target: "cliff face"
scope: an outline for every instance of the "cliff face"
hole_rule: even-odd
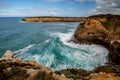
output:
[[[91,17],[87,19],[80,24],[79,25],[75,31],[74,36],[75,39],[73,40],[78,43],[85,43],[92,44],[90,43],[100,44],[104,46],[109,49],[110,53],[109,51],[109,60],[110,64],[119,64],[120,66],[120,59],[119,61],[120,57],[120,21],[119,23],[120,19],[120,16],[111,16],[107,17],[101,17],[103,18],[97,17]]]
[[[83,20],[85,18],[75,17],[61,17],[47,16],[42,16],[40,17],[27,17],[22,19],[22,21],[35,22],[79,22]]]

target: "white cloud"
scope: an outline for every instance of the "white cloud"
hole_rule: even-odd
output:
[[[58,14],[56,13],[60,13],[58,12],[63,11],[59,8],[49,8],[43,7],[45,8],[41,7],[40,7],[38,8],[24,9],[17,9],[13,11],[0,11],[0,16],[46,16],[44,15],[49,16],[54,15],[54,16]]]
[[[95,8],[89,11],[92,11],[92,14],[97,14],[106,13],[119,14],[120,14],[120,1],[118,0],[95,0],[96,4],[96,8]]]
[[[51,12],[49,13],[53,16],[56,16],[58,14],[55,12]]]

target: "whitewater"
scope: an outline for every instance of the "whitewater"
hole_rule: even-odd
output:
[[[77,44],[73,42],[70,42],[70,39],[73,37],[75,29],[77,28],[78,22],[67,22],[69,23],[61,22],[45,22],[37,22],[39,23],[31,22],[24,22],[18,21],[22,18],[6,18],[2,19],[0,18],[1,23],[0,26],[0,49],[1,50],[0,53],[1,55],[8,49],[12,50],[14,54],[15,57],[19,57],[24,59],[25,60],[34,60],[47,67],[49,67],[53,70],[59,70],[69,68],[78,68],[87,70],[91,70],[95,67],[99,65],[103,65],[108,62],[107,61],[108,50],[102,46],[93,44],[91,45],[81,44]],[[3,21],[4,19],[4,23]]]

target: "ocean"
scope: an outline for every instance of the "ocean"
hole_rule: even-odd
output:
[[[2,56],[5,52],[7,50],[12,50],[15,57],[19,57],[25,60],[35,60],[41,64],[47,67],[49,67],[53,70],[59,70],[69,68],[78,68],[87,70],[91,70],[95,67],[99,65],[105,64],[107,61],[108,50],[102,46],[93,44],[92,45],[80,44],[76,44],[72,42],[69,42],[69,41],[73,35],[75,30],[80,22],[24,22],[20,20],[23,18],[19,17],[1,17],[0,20],[0,56]]]

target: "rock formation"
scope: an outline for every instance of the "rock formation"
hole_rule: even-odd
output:
[[[120,19],[120,16],[118,15],[102,15],[102,17],[100,16],[94,16],[90,17],[85,20],[80,24],[79,25],[75,31],[74,36],[74,42],[80,43],[84,43],[91,44],[91,43],[100,44],[106,47],[107,49],[108,47],[109,53],[109,63],[112,64],[117,64],[117,65],[119,64],[120,66],[120,21],[119,23]]]
[[[111,66],[100,66],[96,68],[91,71],[81,70],[83,69],[73,69],[75,68],[71,69],[66,69],[59,71],[54,72],[61,75],[62,74],[66,74],[64,75],[68,78],[72,78],[74,80],[120,80],[120,66],[118,65],[115,65]]]
[[[119,20],[120,22],[120,16],[118,15],[102,15],[97,16],[92,16],[86,19],[84,19],[82,23],[81,22],[75,31],[74,38],[74,40],[73,41],[77,43],[84,43],[91,44],[95,43],[96,44],[100,44],[104,46],[109,49],[109,65],[99,66],[91,71],[88,71],[80,69],[66,69],[59,71],[57,71],[53,72],[50,68],[42,66],[35,61],[30,61],[32,60],[26,61],[25,61],[20,58],[15,58],[12,53],[12,52],[8,50],[0,59],[0,80],[120,80],[120,25]],[[33,20],[27,20],[30,21],[35,21]],[[33,19],[32,17],[31,19]],[[54,21],[53,19],[52,21]]]
[[[20,58],[15,58],[12,53],[12,52],[8,50],[0,59],[0,80],[112,80],[110,79],[115,80],[120,80],[120,66],[100,66],[91,71],[88,71],[80,69],[66,69],[59,71],[57,71],[53,72],[50,68],[46,67],[43,66],[39,64],[35,61],[30,61],[32,60],[26,61],[25,61]]]
[[[69,80],[71,79],[67,79],[64,75],[65,74],[58,75],[53,72],[52,71],[50,68],[46,67],[44,67],[36,62],[37,61],[23,61],[23,60],[19,58],[15,58],[12,53],[12,52],[8,50],[2,57],[1,59],[0,57],[0,80]]]
[[[48,16],[42,16],[40,17],[26,17],[22,19],[22,21],[35,22],[79,22],[85,19],[86,18],[78,17],[62,17]]]

